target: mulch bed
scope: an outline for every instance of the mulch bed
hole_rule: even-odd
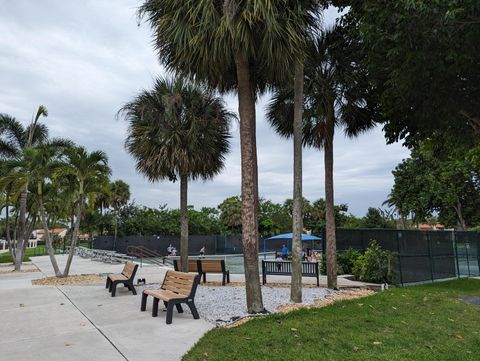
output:
[[[311,309],[312,308],[320,308],[325,307],[338,301],[357,299],[367,297],[377,293],[373,291],[368,289],[353,288],[355,289],[343,289],[339,292],[325,299],[319,300],[312,304],[288,304],[282,305],[277,308],[277,313],[286,313],[294,311],[303,308]],[[257,315],[253,317],[248,316],[240,319],[237,321],[230,324],[223,326],[227,328],[237,327],[247,322],[252,319],[265,316]]]
[[[33,280],[32,281],[32,285],[55,285],[53,286],[68,285],[83,284],[103,282],[105,281],[105,277],[94,274],[88,274],[84,275],[76,275],[70,276],[63,278],[51,277]]]

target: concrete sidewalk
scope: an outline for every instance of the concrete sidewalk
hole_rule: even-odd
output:
[[[24,288],[7,289],[1,286],[8,276],[8,283],[17,282],[20,287],[25,281],[25,274],[39,279],[43,274],[37,272],[0,276],[0,348],[2,356],[11,361],[110,361],[119,360],[140,361],[179,360],[183,354],[187,352],[202,335],[215,326],[202,319],[194,320],[189,313],[175,314],[171,325],[165,324],[165,312],[160,312],[157,318],[151,317],[151,301],[148,305],[146,312],[140,312],[141,295],[134,296],[123,287],[118,288],[117,296],[112,298],[102,284],[54,287],[50,286],[31,286]]]

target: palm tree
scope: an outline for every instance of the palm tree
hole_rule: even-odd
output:
[[[258,243],[259,239],[258,222],[258,169],[257,164],[255,103],[258,96],[263,93],[271,82],[278,81],[288,77],[291,67],[303,55],[300,50],[305,40],[308,26],[316,24],[317,2],[289,0],[274,1],[249,1],[231,0],[197,1],[145,0],[138,13],[141,18],[146,18],[154,33],[154,45],[161,61],[167,68],[182,75],[204,81],[220,91],[234,91],[238,92],[240,125],[242,183],[242,239],[244,256],[247,308],[249,313],[262,312],[263,308],[258,265]]]
[[[101,151],[94,151],[90,153],[83,147],[71,147],[65,150],[65,155],[62,164],[57,167],[54,172],[54,178],[62,177],[71,180],[70,184],[75,184],[77,196],[76,203],[76,209],[74,219],[74,226],[69,253],[63,274],[63,278],[68,276],[76,244],[78,239],[80,228],[80,223],[83,212],[86,194],[100,192],[102,188],[102,184],[108,181],[108,177],[111,173],[108,163],[108,159],[105,153]]]
[[[61,276],[55,256],[47,220],[47,213],[45,209],[44,193],[46,182],[52,178],[52,174],[56,166],[58,166],[58,160],[62,149],[72,146],[72,141],[61,139],[54,139],[33,147],[28,147],[22,150],[20,154],[15,157],[4,162],[4,174],[0,179],[0,189],[9,189],[10,192],[14,192],[17,198],[29,184],[36,187],[36,192],[30,192],[30,199],[28,203],[30,206],[34,206],[35,200],[38,204],[38,211],[44,229],[46,245],[54,271],[57,277]],[[28,210],[30,214],[36,214],[37,211]],[[27,231],[28,235],[32,231]]]
[[[226,110],[223,100],[204,87],[178,78],[171,79],[161,78],[156,80],[152,91],[144,90],[131,102],[127,103],[120,111],[129,123],[128,136],[126,142],[127,151],[135,158],[138,171],[142,173],[152,182],[165,179],[172,181],[180,180],[181,240],[181,268],[185,273],[188,269],[188,218],[187,195],[188,180],[202,179],[206,180],[211,179],[223,169],[225,157],[229,150],[229,123],[236,115]]]
[[[309,146],[324,150],[325,177],[327,268],[328,288],[337,288],[336,251],[334,208],[333,175],[333,140],[335,126],[342,127],[347,136],[353,137],[373,127],[378,117],[375,94],[369,83],[366,72],[358,66],[359,58],[362,54],[359,49],[359,44],[350,39],[337,28],[333,28],[312,42],[309,56],[305,64],[305,92],[303,120],[303,144]],[[276,89],[268,108],[267,119],[281,136],[290,137],[293,132],[292,122],[293,116],[293,88],[284,87]]]
[[[25,148],[36,144],[40,144],[48,138],[48,131],[45,125],[37,124],[41,116],[48,117],[48,111],[42,104],[38,109],[29,126],[25,127],[12,116],[5,114],[0,114],[0,156],[7,159],[15,157]],[[28,182],[19,197],[19,215],[16,241],[15,264],[15,270],[19,271],[22,263],[25,246],[25,239],[28,235],[27,226],[27,212]]]
[[[113,248],[115,251],[116,245],[117,234],[118,228],[118,210],[123,206],[129,202],[130,196],[130,192],[128,184],[121,180],[116,180],[110,184],[111,204],[114,211],[114,239]]]

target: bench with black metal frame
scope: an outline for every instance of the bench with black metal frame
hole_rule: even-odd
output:
[[[157,317],[158,315],[159,302],[161,299],[167,309],[166,324],[171,324],[173,316],[173,306],[177,308],[178,313],[183,313],[182,303],[185,303],[190,309],[194,319],[199,319],[199,315],[194,302],[195,293],[200,280],[200,275],[174,271],[167,271],[162,285],[159,290],[144,290],[142,294],[141,311],[145,311],[146,309],[147,299],[149,295],[153,297],[152,317]]]
[[[188,272],[194,272],[199,274],[201,276],[202,272],[200,260],[196,259],[188,259]],[[180,260],[176,259],[173,260],[174,269],[175,271],[179,271],[180,273],[181,269]]]
[[[108,274],[106,282],[106,288],[108,288],[111,293],[111,297],[115,297],[116,293],[116,288],[118,284],[122,284],[130,290],[135,295],[137,294],[134,285],[134,279],[138,268],[138,264],[134,264],[133,262],[129,261],[125,263],[125,266],[120,274]]]
[[[292,267],[292,261],[268,261],[262,260],[262,276],[263,284],[266,284],[267,280],[267,275],[291,275]],[[302,262],[302,276],[311,277],[316,277],[317,282],[317,286],[319,286],[319,266],[317,262]]]
[[[230,283],[230,275],[229,270],[226,270],[225,261],[218,259],[199,259],[200,264],[201,268],[200,268],[203,278],[203,282],[206,283],[206,273],[222,273],[222,285],[225,285],[226,283]]]

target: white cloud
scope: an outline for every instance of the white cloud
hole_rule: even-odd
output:
[[[138,26],[135,11],[140,2],[133,0],[100,1],[48,0],[36,1],[19,0],[0,2],[0,110],[27,122],[38,105],[45,104],[51,115],[45,120],[54,136],[68,137],[92,150],[101,148],[109,155],[114,177],[123,179],[130,184],[133,196],[138,203],[153,206],[167,203],[171,208],[179,205],[178,185],[167,182],[152,184],[136,173],[134,162],[125,151],[123,145],[126,133],[126,123],[114,118],[118,109],[141,89],[150,87],[155,76],[165,73],[158,63],[151,45],[150,31],[147,25]],[[377,129],[354,140],[346,139],[338,132],[335,142],[335,184],[336,202],[349,204],[350,210],[359,215],[364,214],[369,206],[380,206],[388,194],[393,181],[391,171],[396,164],[407,155],[407,151],[398,145],[386,146],[381,130]],[[267,99],[260,99],[257,109],[257,134],[260,196],[281,202],[292,194],[292,142],[277,137],[264,119],[263,112]],[[211,182],[191,182],[189,190],[190,203],[197,207],[217,205],[226,197],[240,193],[240,153],[238,125],[233,123],[232,153],[227,158],[225,171]],[[324,196],[323,153],[309,148],[304,153],[304,196],[313,200]],[[236,111],[237,101],[233,94],[225,97],[229,108]],[[332,24],[336,12],[329,11],[325,17],[325,23]]]

